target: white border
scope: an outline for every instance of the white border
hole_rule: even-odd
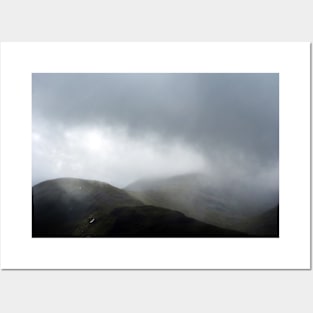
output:
[[[1,268],[6,269],[310,269],[310,43],[1,43]],[[149,239],[76,238],[72,239],[31,239],[31,72],[278,72],[280,76],[280,238],[237,238],[168,239],[163,238]]]

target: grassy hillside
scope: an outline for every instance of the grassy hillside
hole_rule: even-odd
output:
[[[193,174],[189,175],[184,175],[163,179],[143,181],[139,181],[126,187],[126,190],[133,196],[139,199],[146,204],[164,207],[171,208],[183,213],[187,216],[208,223],[217,225],[223,227],[231,227],[235,224],[238,224],[244,216],[240,210],[235,206],[235,200],[228,198],[224,195],[225,199],[218,190],[207,181],[205,176]]]
[[[63,178],[43,182],[33,187],[33,237],[235,237],[245,236],[245,234],[212,226],[187,217],[183,214],[173,210],[152,206],[146,206],[140,201],[130,196],[127,192],[102,182],[70,178]]]
[[[142,202],[130,196],[127,192],[105,183],[87,180],[70,178],[63,178],[43,182],[33,187],[33,236],[54,236],[56,233],[62,236],[66,236],[74,233],[79,228],[83,229],[84,223],[94,216],[101,214],[108,213],[114,208],[122,206],[135,206],[142,205]]]
[[[267,237],[268,236],[278,237],[279,235],[279,206],[277,206],[273,208],[259,214],[258,215],[251,218],[247,218],[242,224],[242,225],[241,229],[246,232],[257,236]]]
[[[97,181],[69,178],[63,178],[43,182],[33,187],[33,237],[232,237],[255,236],[273,236],[278,234],[278,210],[260,214],[251,218],[241,217],[236,210],[233,210],[217,197],[212,190],[205,190],[200,181],[193,184],[193,188],[188,188],[195,180],[188,176],[186,180],[174,178],[166,181],[150,182],[136,187],[137,191],[131,190],[122,190],[111,185]]]
[[[277,236],[277,219],[267,212],[266,208],[260,211],[252,205],[247,203],[244,198],[249,198],[248,192],[242,197],[236,192],[232,193],[231,188],[220,188],[209,181],[207,176],[198,174],[187,174],[163,179],[147,180],[140,180],[130,185],[125,188],[131,195],[139,199],[147,205],[151,205],[174,209],[190,217],[209,224],[228,229],[233,229],[238,231],[247,232],[254,235],[262,234]],[[273,224],[271,227],[268,226],[269,222]]]
[[[136,207],[122,207],[116,208],[107,214],[98,215],[95,220],[85,231],[83,236],[94,237],[243,237],[248,235],[242,233],[220,228],[197,221],[187,217],[181,213],[167,209],[151,206],[140,206]],[[77,232],[73,235],[80,235]]]

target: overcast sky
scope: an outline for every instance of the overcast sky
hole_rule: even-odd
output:
[[[233,180],[252,180],[272,188],[278,188],[278,160],[279,74],[33,74],[33,118],[32,122],[33,158],[33,184],[49,179],[60,177],[76,177],[101,180],[122,188],[140,178],[159,176],[168,176],[196,172],[207,173],[212,179]]]

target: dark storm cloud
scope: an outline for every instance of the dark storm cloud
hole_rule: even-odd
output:
[[[123,130],[127,137],[144,143],[149,136],[156,136],[162,142],[171,146],[177,143],[197,153],[207,161],[212,171],[222,175],[247,177],[255,175],[270,177],[265,179],[278,182],[278,91],[279,78],[278,74],[33,74],[33,130],[39,133],[47,133],[46,137],[56,137],[60,133],[59,146],[66,145],[62,140],[62,135],[67,129],[76,128],[85,129],[89,128]]]

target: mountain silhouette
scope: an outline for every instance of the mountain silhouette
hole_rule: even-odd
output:
[[[211,181],[207,175],[193,173],[166,178],[139,180],[129,185],[125,188],[130,194],[148,205],[159,206],[176,210],[196,220],[227,229],[232,229],[243,232],[247,232],[252,235],[267,236],[278,236],[278,210],[272,209],[266,204],[256,205],[254,197],[250,194],[249,189],[241,188],[240,192],[236,191],[236,187],[228,186],[220,186]],[[274,197],[273,204],[276,200]]]
[[[33,187],[33,237],[242,237],[248,234],[218,227],[187,217],[182,213],[172,209],[148,205],[132,196],[126,191],[102,182],[71,178],[61,178],[43,182]]]
[[[68,236],[74,234],[78,227],[82,227],[87,220],[92,216],[97,216],[103,214],[108,214],[112,209],[122,206],[136,206],[143,205],[142,202],[132,197],[126,192],[108,184],[96,181],[71,178],[62,178],[43,182],[33,187],[33,236],[53,236],[57,235],[64,236]]]

